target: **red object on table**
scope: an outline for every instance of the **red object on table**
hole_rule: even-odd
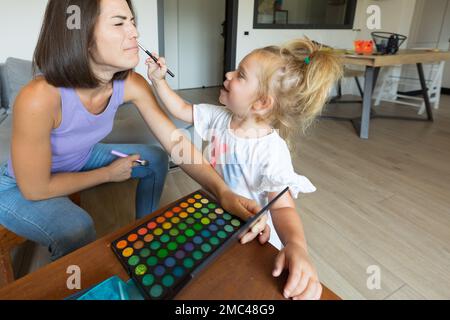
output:
[[[372,40],[357,40],[355,41],[354,42],[354,48],[356,53],[359,54],[373,54],[374,44]]]

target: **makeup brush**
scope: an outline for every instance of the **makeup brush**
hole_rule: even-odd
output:
[[[113,155],[123,158],[129,157],[129,155],[119,152],[115,150],[112,150],[111,153]],[[134,161],[138,163],[142,166],[147,166],[149,165],[149,161],[145,160],[136,160]]]
[[[139,47],[153,60],[154,60],[155,63],[157,63],[158,59],[151,54],[151,52],[144,47],[138,42]],[[168,69],[167,68],[167,72],[170,76],[175,77],[175,75]]]

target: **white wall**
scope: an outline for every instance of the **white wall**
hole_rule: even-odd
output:
[[[400,33],[408,35],[414,11],[415,0],[388,0],[382,1],[358,0],[354,25],[354,29],[361,29],[361,32],[349,30],[276,30],[253,29],[253,20],[254,0],[239,0],[238,26],[237,47],[237,64],[241,61],[244,56],[254,49],[260,47],[272,44],[280,44],[286,41],[305,35],[319,42],[339,48],[353,48],[353,42],[356,38],[367,39],[371,39],[370,34],[371,30],[368,30],[366,26],[367,17],[366,10],[369,5],[375,4],[380,6],[382,14],[382,29],[388,31]],[[249,37],[244,35],[244,31],[250,31]]]
[[[157,52],[159,51],[158,28],[158,23],[157,0],[132,0],[136,16],[137,14],[138,19],[138,27],[140,36],[139,40],[148,50]],[[141,58],[140,63],[136,69],[136,71],[144,75],[147,80],[147,69],[145,65],[145,60],[149,57],[141,52]]]
[[[44,0],[19,0],[15,1],[7,0],[0,0],[0,10],[1,14],[0,25],[0,62],[4,62],[9,57],[14,57],[28,60],[32,59],[33,54],[38,38],[47,2]],[[139,21],[140,41],[152,51],[158,51],[158,31],[157,0],[134,0],[133,2]],[[135,70],[145,75],[145,56],[141,54],[141,63]]]
[[[179,54],[178,56],[179,51],[178,44],[179,44],[178,33],[178,0],[164,0],[164,45],[165,57],[167,64],[170,69],[176,76],[175,78],[168,76],[166,78],[170,86],[175,89],[179,89]]]
[[[370,39],[370,33],[374,30],[368,30],[366,26],[367,17],[366,10],[371,5],[378,5],[381,9],[381,31],[393,32],[409,36],[410,31],[413,18],[416,0],[358,0],[358,4],[355,19],[355,27],[362,30],[357,35],[358,38],[366,39]],[[407,42],[401,47],[406,49]]]
[[[448,20],[450,16],[446,17],[446,9],[449,9],[448,4],[449,0],[416,0],[416,7],[414,15],[414,23],[411,27],[409,46],[411,48],[433,48],[448,49],[448,38],[450,35],[450,25]],[[447,20],[447,27],[442,26],[445,20]]]
[[[411,26],[410,36],[408,44],[408,48],[437,48],[447,50],[449,46],[448,39],[450,36],[450,16],[449,5],[449,0],[417,0],[413,20],[414,22]],[[403,80],[399,86],[399,91],[403,92],[420,90],[420,83],[417,81],[407,81]],[[415,79],[418,77],[417,73],[417,69],[415,65],[402,65],[402,77]],[[431,79],[437,72],[437,65],[428,64],[424,64],[424,74],[427,79]]]
[[[31,60],[38,38],[41,25],[47,1],[23,0],[14,1],[4,0],[0,0],[0,10],[1,14],[0,25],[0,62],[4,62],[7,57],[14,57],[29,60]]]

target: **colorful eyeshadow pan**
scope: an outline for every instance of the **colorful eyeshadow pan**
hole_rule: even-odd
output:
[[[189,215],[185,212],[181,212],[179,215],[180,218],[184,219]]]
[[[122,253],[123,257],[127,258],[131,256],[133,254],[134,250],[131,248],[126,248],[126,249],[122,251]]]
[[[148,243],[149,242],[151,242],[154,238],[155,237],[151,234],[147,234],[144,238],[144,241]]]
[[[124,249],[127,245],[128,243],[126,242],[128,241],[122,240],[118,242],[117,247],[119,249]]]
[[[191,274],[201,265],[216,252],[229,239],[236,233],[243,224],[242,220],[224,211],[217,203],[202,192],[198,191],[178,201],[174,206],[169,208],[161,215],[150,219],[140,226],[116,240],[112,244],[112,249],[146,299],[172,299],[183,286],[191,278]]]
[[[136,266],[139,262],[140,260],[138,256],[131,256],[133,257],[129,258],[128,263],[130,266]]]
[[[180,204],[180,207],[182,208],[186,208],[190,205],[188,203],[184,202]]]
[[[166,220],[165,217],[161,216],[157,218],[156,221],[156,222],[160,224],[164,222]]]
[[[137,240],[138,238],[139,237],[135,234],[130,234],[128,237],[128,241],[131,242],[133,242]]]
[[[146,248],[140,251],[140,256],[144,258],[146,258],[150,256],[151,251],[148,249]]]
[[[212,224],[208,226],[208,229],[213,232],[216,232],[218,230],[218,226],[216,224]]]
[[[144,246],[144,242],[142,241],[138,241],[134,243],[133,247],[138,250],[143,248]]]
[[[138,234],[142,236],[147,234],[148,230],[145,228],[141,228],[140,230],[139,228]]]
[[[187,213],[191,214],[195,212],[195,209],[191,207],[190,207],[186,209]]]
[[[163,215],[167,218],[172,218],[174,214],[172,213],[174,212],[169,211],[167,212]]]
[[[171,220],[172,223],[174,224],[178,224],[180,222],[180,218],[176,217],[173,217]]]
[[[145,286],[151,286],[154,282],[154,276],[150,274],[148,274],[143,277],[142,281]]]

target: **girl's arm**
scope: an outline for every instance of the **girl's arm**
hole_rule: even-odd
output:
[[[276,258],[273,272],[273,276],[279,277],[284,269],[289,269],[289,275],[283,293],[285,298],[302,299],[319,299],[322,292],[322,287],[318,279],[318,276],[314,266],[310,260],[302,223],[300,217],[296,211],[294,201],[290,193],[287,193],[276,202],[271,210],[271,215],[275,228],[279,235],[285,247],[280,252]],[[272,200],[278,194],[274,193],[269,193],[269,200]]]
[[[148,78],[153,82],[153,87],[160,98],[164,104],[164,105],[173,116],[178,119],[191,124],[193,123],[193,108],[192,104],[187,103],[177,94],[172,90],[165,79],[165,75],[167,71],[167,67],[164,58],[159,58],[157,65],[152,59],[148,59],[146,62],[149,68],[148,71]]]
[[[270,209],[273,222],[281,241],[285,245],[289,243],[294,243],[302,247],[307,253],[307,243],[304,234],[303,225],[299,215],[296,210],[294,201],[290,193],[288,192],[274,203],[273,207]],[[276,197],[278,193],[269,193],[269,201]]]

